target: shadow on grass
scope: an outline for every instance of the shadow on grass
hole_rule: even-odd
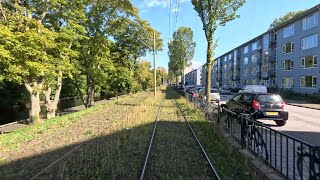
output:
[[[69,155],[40,174],[36,179],[138,179],[140,175],[144,160],[147,150],[153,126],[153,122],[128,129],[123,129],[108,135],[104,135],[97,137],[91,137],[91,139],[84,142],[72,144],[52,150],[50,149],[39,151],[35,147],[29,148],[34,150],[33,156],[22,158],[18,160],[6,162],[4,161],[0,163],[0,175],[1,179],[30,179],[54,162],[66,154],[71,151]],[[156,178],[165,177],[173,178],[180,177],[202,177],[201,173],[198,172],[201,166],[206,166],[209,164],[203,164],[199,165],[195,164],[195,157],[185,157],[184,151],[196,151],[196,153],[201,153],[199,146],[194,147],[183,151],[175,150],[180,147],[174,147],[175,151],[172,155],[171,159],[176,159],[178,162],[174,165],[165,163],[170,161],[164,157],[157,160],[157,162],[150,160],[147,166],[146,175],[150,173],[148,177]],[[218,172],[220,168],[227,174],[223,174],[223,177],[230,177],[242,174],[238,177],[245,177],[243,171],[234,167],[236,163],[233,159],[230,164],[225,164],[229,159],[224,157],[218,159],[225,161],[218,166]],[[184,122],[173,122],[163,121],[160,126],[185,126]],[[200,123],[192,123],[192,126],[201,127],[207,127],[207,125]],[[155,163],[159,164],[156,169],[147,169],[151,167],[150,163]],[[39,144],[38,147],[45,146],[48,142],[44,142],[44,144]],[[174,148],[167,143],[168,147],[164,147],[167,149]],[[90,132],[84,132],[90,137]],[[208,152],[216,153],[211,150]],[[216,156],[212,154],[212,157]],[[217,162],[215,159],[213,162]]]

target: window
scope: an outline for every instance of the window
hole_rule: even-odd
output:
[[[304,50],[316,47],[318,46],[318,34],[314,34],[314,35],[309,36],[301,39],[301,49]]]
[[[224,78],[227,78],[227,74],[228,73],[224,72]]]
[[[276,79],[274,77],[272,80],[272,85],[276,85]]]
[[[289,42],[291,43],[284,44],[282,47],[282,53],[285,54],[294,52],[294,42]]]
[[[286,38],[291,36],[294,35],[294,24],[291,25],[283,29],[283,38]]]
[[[286,71],[291,70],[294,68],[294,61],[292,60],[284,60],[286,61],[282,61],[282,70]]]
[[[262,85],[267,86],[269,86],[269,80],[262,80]]]
[[[227,68],[227,64],[224,64],[223,66],[225,71]]]
[[[232,71],[228,71],[228,78],[231,78],[232,74]]]
[[[227,56],[225,56],[223,62],[226,62],[227,60]]]
[[[243,71],[243,75],[246,76],[248,75],[248,71],[249,69],[248,68],[244,68]]]
[[[300,87],[311,88],[316,88],[317,86],[316,81],[317,83],[317,79],[316,76],[304,76],[300,77]]]
[[[229,60],[233,59],[232,58],[232,54],[229,54]]]
[[[253,42],[255,43],[252,43],[252,51],[256,50],[257,48],[257,42]]]
[[[246,65],[248,64],[248,57],[245,57],[243,61],[243,64]]]
[[[274,36],[274,40],[276,43],[277,39],[277,33],[275,33]]]
[[[293,85],[293,77],[284,77],[286,78],[282,78],[282,87],[285,88],[291,88]]]
[[[312,15],[303,19],[302,20],[302,30],[306,30],[311,28],[317,26],[318,22],[318,13],[316,13]]]
[[[252,67],[251,72],[252,76],[253,75],[257,74],[257,67]]]
[[[307,57],[302,57],[301,60],[301,68],[310,68],[317,67],[317,56],[305,56]]]
[[[274,48],[274,58],[276,61],[277,57],[277,48]]]
[[[253,94],[245,93],[247,94],[243,94],[242,100],[245,102],[249,103],[253,101],[252,100],[255,98],[255,94]]]
[[[252,85],[257,85],[257,79],[252,79]]]
[[[256,63],[258,58],[257,59],[258,55],[256,54],[255,54],[251,56],[251,63]]]
[[[244,51],[243,49],[244,54],[248,53],[248,46],[244,47]]]

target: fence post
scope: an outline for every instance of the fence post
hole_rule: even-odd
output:
[[[246,122],[245,117],[244,119],[241,115],[240,119],[241,127],[241,142],[243,147],[245,147],[245,142],[246,128]]]

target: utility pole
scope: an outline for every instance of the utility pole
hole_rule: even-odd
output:
[[[156,43],[155,36],[155,32],[153,32],[153,48],[154,62],[153,61],[154,67],[154,97],[156,97]]]

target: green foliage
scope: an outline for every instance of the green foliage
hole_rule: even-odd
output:
[[[213,63],[214,51],[217,46],[217,42],[213,43],[214,34],[220,24],[220,26],[225,26],[227,22],[231,21],[238,17],[238,15],[236,15],[236,11],[245,3],[245,0],[218,0],[220,1],[212,0],[192,0],[192,3],[202,22],[203,28],[207,41],[208,46],[207,47],[207,58],[206,63],[207,67],[206,74],[206,91],[207,97],[207,101],[210,102],[209,90],[211,87],[211,68]]]
[[[168,54],[169,56],[169,65],[168,63],[169,68],[169,72],[175,76],[179,76],[183,73],[183,69],[188,66],[191,65],[191,61],[194,55],[194,51],[196,46],[196,44],[193,39],[193,32],[191,28],[187,27],[179,27],[179,28],[175,33],[174,31],[172,42],[171,40],[168,46],[169,50]]]
[[[297,16],[304,12],[306,10],[302,10],[300,11],[291,11],[280,17],[275,19],[274,20],[270,25],[270,28],[268,29],[272,29],[277,27],[281,25],[287,21],[295,17],[296,16]]]

